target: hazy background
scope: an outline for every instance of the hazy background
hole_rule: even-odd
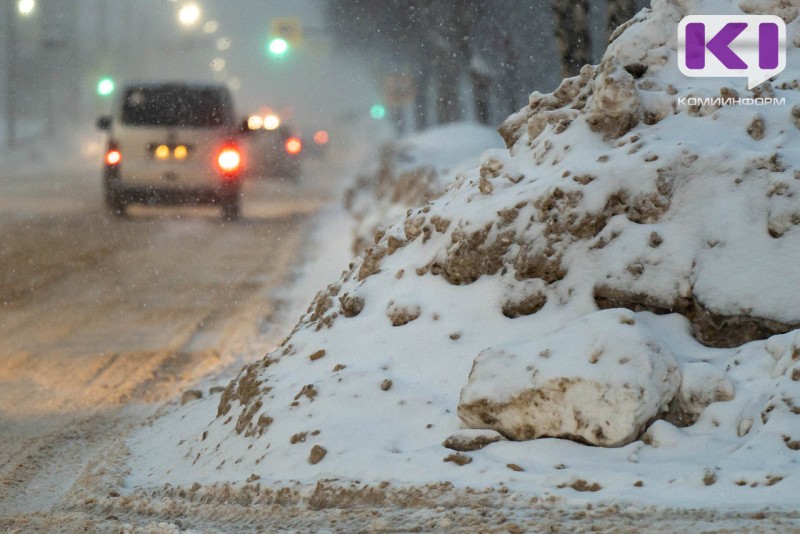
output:
[[[240,115],[274,108],[301,130],[348,127],[369,114],[370,106],[383,101],[386,77],[401,71],[417,76],[420,64],[409,63],[409,53],[423,37],[412,32],[391,35],[379,46],[382,36],[370,23],[397,0],[354,2],[350,0],[195,0],[202,10],[199,22],[191,28],[179,23],[178,12],[185,0],[35,0],[35,8],[28,16],[18,12],[18,0],[3,0],[0,4],[0,120],[4,125],[13,107],[19,140],[45,135],[60,136],[75,130],[90,131],[97,115],[109,112],[114,98],[98,96],[95,85],[103,75],[114,78],[118,91],[127,81],[184,80],[225,82],[232,88]],[[550,0],[496,0],[482,3],[482,18],[469,36],[483,52],[481,69],[495,79],[494,95],[503,94],[503,105],[492,105],[490,123],[496,124],[512,110],[523,106],[531,90],[551,91],[561,78]],[[284,58],[276,59],[267,53],[271,20],[277,17],[298,17],[303,29],[303,41]],[[605,46],[604,18],[605,0],[588,2],[593,58],[598,59]],[[436,9],[423,15],[433,19],[427,27],[440,30],[447,39],[450,2],[444,2],[445,9]],[[512,66],[491,52],[501,43],[513,49],[516,59]],[[469,79],[461,73],[456,90],[464,95],[471,91]],[[460,116],[465,119],[476,118],[466,96]],[[413,113],[410,109],[397,109],[400,115]],[[405,129],[413,129],[413,120],[407,120]],[[4,145],[7,128],[0,128]]]

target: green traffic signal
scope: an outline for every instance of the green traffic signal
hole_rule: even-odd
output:
[[[114,90],[115,86],[114,82],[110,77],[105,77],[100,79],[97,85],[97,93],[101,96],[108,96],[112,94]]]
[[[385,106],[378,104],[374,104],[370,109],[370,116],[374,119],[378,120],[384,118],[386,114]]]
[[[274,38],[269,42],[268,49],[270,53],[274,56],[278,57],[282,56],[288,52],[289,48],[289,43],[285,39],[281,38]]]

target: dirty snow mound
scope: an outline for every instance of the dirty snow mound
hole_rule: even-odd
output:
[[[420,484],[444,480],[463,485],[506,484],[532,492],[583,495],[585,491],[609,499],[723,507],[794,506],[790,496],[800,490],[797,462],[800,444],[800,214],[795,200],[800,197],[800,19],[781,0],[760,2],[657,0],[617,34],[598,66],[587,66],[550,94],[533,93],[529,106],[511,116],[500,129],[510,148],[486,151],[478,166],[456,174],[444,195],[410,211],[321,293],[280,349],[243,371],[219,398],[192,403],[183,423],[165,419],[140,441],[139,450],[148,450],[155,436],[164,443],[173,481],[243,480],[255,473],[265,482],[330,478]],[[781,14],[788,25],[788,68],[772,81],[747,92],[744,78],[684,78],[676,66],[676,27],[682,17],[695,12],[740,13],[744,10]],[[775,95],[787,104],[765,107],[684,105],[683,97]],[[461,392],[461,414],[468,426],[494,428],[507,437],[455,452],[442,444],[464,442],[458,411]],[[159,479],[161,467],[143,456],[132,476],[134,485]],[[518,440],[540,436],[560,436],[618,448],[594,447],[564,439]]]

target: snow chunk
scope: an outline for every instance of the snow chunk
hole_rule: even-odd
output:
[[[593,131],[603,133],[606,138],[618,138],[631,130],[639,121],[640,103],[639,96],[633,76],[622,67],[615,57],[610,56],[600,65],[598,73],[593,82],[594,90],[587,103],[587,121]]]
[[[482,351],[474,363],[467,385],[463,388],[458,409],[459,418],[470,428],[493,428],[512,440],[521,440],[545,437],[561,437],[603,446],[622,446],[636,439],[650,420],[665,410],[679,388],[680,374],[675,357],[645,326],[638,324],[630,310],[614,309],[594,313],[572,322],[553,333],[530,342],[495,346]]]
[[[450,449],[462,452],[468,452],[481,449],[492,443],[507,440],[502,434],[493,430],[479,429],[462,429],[452,434],[443,442],[443,446]]]
[[[734,387],[732,381],[725,372],[706,362],[687,363],[682,369],[682,382],[671,411],[673,418],[683,426],[694,423],[699,415],[712,403],[728,401],[734,399]]]

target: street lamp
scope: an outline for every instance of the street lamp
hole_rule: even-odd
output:
[[[212,71],[216,72],[220,72],[224,70],[226,65],[226,63],[225,59],[221,58],[216,58],[211,61],[210,67],[211,66]]]
[[[179,9],[178,16],[179,21],[183,26],[190,27],[195,25],[199,21],[201,13],[199,6],[195,3],[191,2],[182,5]]]
[[[35,0],[19,0],[17,3],[17,9],[20,15],[27,16],[31,15],[35,8]]]
[[[206,22],[203,26],[203,32],[207,34],[211,34],[216,32],[219,28],[219,23],[215,20],[211,20]]]

